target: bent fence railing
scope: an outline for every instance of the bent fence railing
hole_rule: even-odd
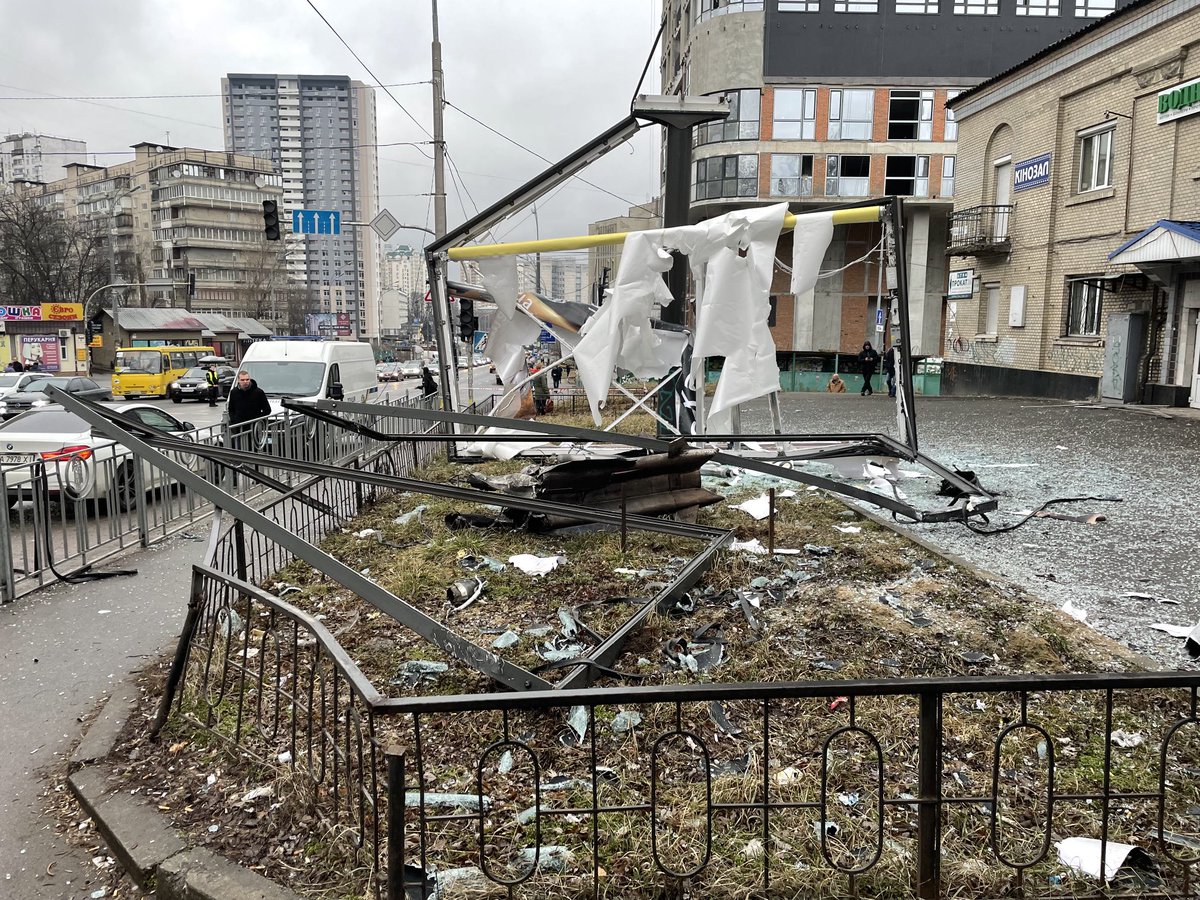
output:
[[[140,466],[128,449],[113,447],[93,455],[85,467],[78,458],[39,458],[32,463],[0,464],[0,495],[6,504],[6,515],[0,515],[0,603],[8,602],[58,580],[86,577],[91,568],[132,549],[149,546],[205,523],[212,512],[211,504],[144,462]],[[291,411],[254,422],[244,437],[237,438],[244,446],[279,457],[281,465],[264,473],[291,489],[310,480],[288,470],[288,459],[356,465],[379,450],[356,435]],[[242,500],[254,500],[274,493],[266,486],[246,476],[238,476],[225,486]],[[216,425],[191,431],[187,436],[196,443],[232,446],[235,440],[226,426]],[[222,477],[220,469],[196,457],[180,453],[180,460],[212,481]],[[427,400],[384,396],[380,402],[386,405],[424,405]],[[390,454],[403,463],[414,451],[406,445]]]
[[[173,711],[270,765],[290,769],[312,788],[298,799],[331,826],[375,897],[425,896],[455,880],[463,890],[523,897],[749,896],[1026,897],[1192,897],[1200,854],[1200,673],[1107,674],[739,684],[698,684],[466,696],[384,697],[319,622],[276,596],[213,567],[195,567],[187,623],[169,680]],[[1152,869],[1124,856],[1123,844],[1139,846],[1157,860]],[[1106,885],[1086,873],[1089,869],[1113,875]]]

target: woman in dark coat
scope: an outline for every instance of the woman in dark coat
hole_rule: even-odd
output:
[[[869,341],[864,343],[862,351],[858,354],[857,358],[860,364],[863,381],[863,387],[861,392],[862,396],[873,394],[872,379],[876,372],[880,359],[879,355]]]

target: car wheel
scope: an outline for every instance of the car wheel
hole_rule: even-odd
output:
[[[178,404],[182,404],[182,396],[178,394],[171,394],[170,398],[174,403]]]
[[[127,462],[120,467],[116,474],[113,490],[117,506],[121,512],[131,512],[137,509],[139,499],[137,493],[136,478],[132,462]]]

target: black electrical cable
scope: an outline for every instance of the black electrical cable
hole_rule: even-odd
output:
[[[630,113],[632,114],[637,98],[645,79],[657,48],[664,32],[666,21],[666,14],[664,9],[663,18],[658,31],[650,49],[647,59],[636,87],[631,98],[630,105]]]
[[[971,511],[964,507],[961,523],[976,534],[985,535],[993,535],[1011,532],[1022,526],[1051,506],[1062,504],[1088,501],[1095,502],[1110,502],[1114,503],[1123,502],[1123,498],[1087,496],[1050,499],[1039,507],[1013,524],[987,529],[982,528],[974,524],[969,517]],[[987,522],[987,516],[980,513],[975,513],[983,518]]]

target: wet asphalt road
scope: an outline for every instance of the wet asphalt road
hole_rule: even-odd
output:
[[[945,465],[976,471],[985,487],[1000,496],[1000,511],[992,516],[992,524],[1007,524],[1052,498],[1080,496],[1116,497],[1120,503],[1081,502],[1055,508],[1070,514],[1102,513],[1108,520],[1095,526],[1038,518],[1009,534],[980,537],[957,523],[907,526],[936,545],[1014,581],[1059,608],[1067,601],[1088,611],[1087,623],[1169,668],[1197,668],[1179,640],[1147,627],[1154,622],[1190,626],[1200,620],[1200,531],[1195,502],[1200,496],[1200,413],[1179,411],[1170,419],[1158,418],[1142,408],[1095,409],[1023,399],[963,398],[917,398],[918,435],[922,451]],[[878,393],[872,397],[815,394],[783,395],[784,428],[802,432],[877,431],[897,435],[894,403]],[[899,486],[913,500],[933,509],[947,501],[934,495],[938,480],[904,480]],[[765,410],[753,409],[743,417],[744,430],[766,426]],[[1133,591],[1180,602],[1171,604],[1122,596]]]

